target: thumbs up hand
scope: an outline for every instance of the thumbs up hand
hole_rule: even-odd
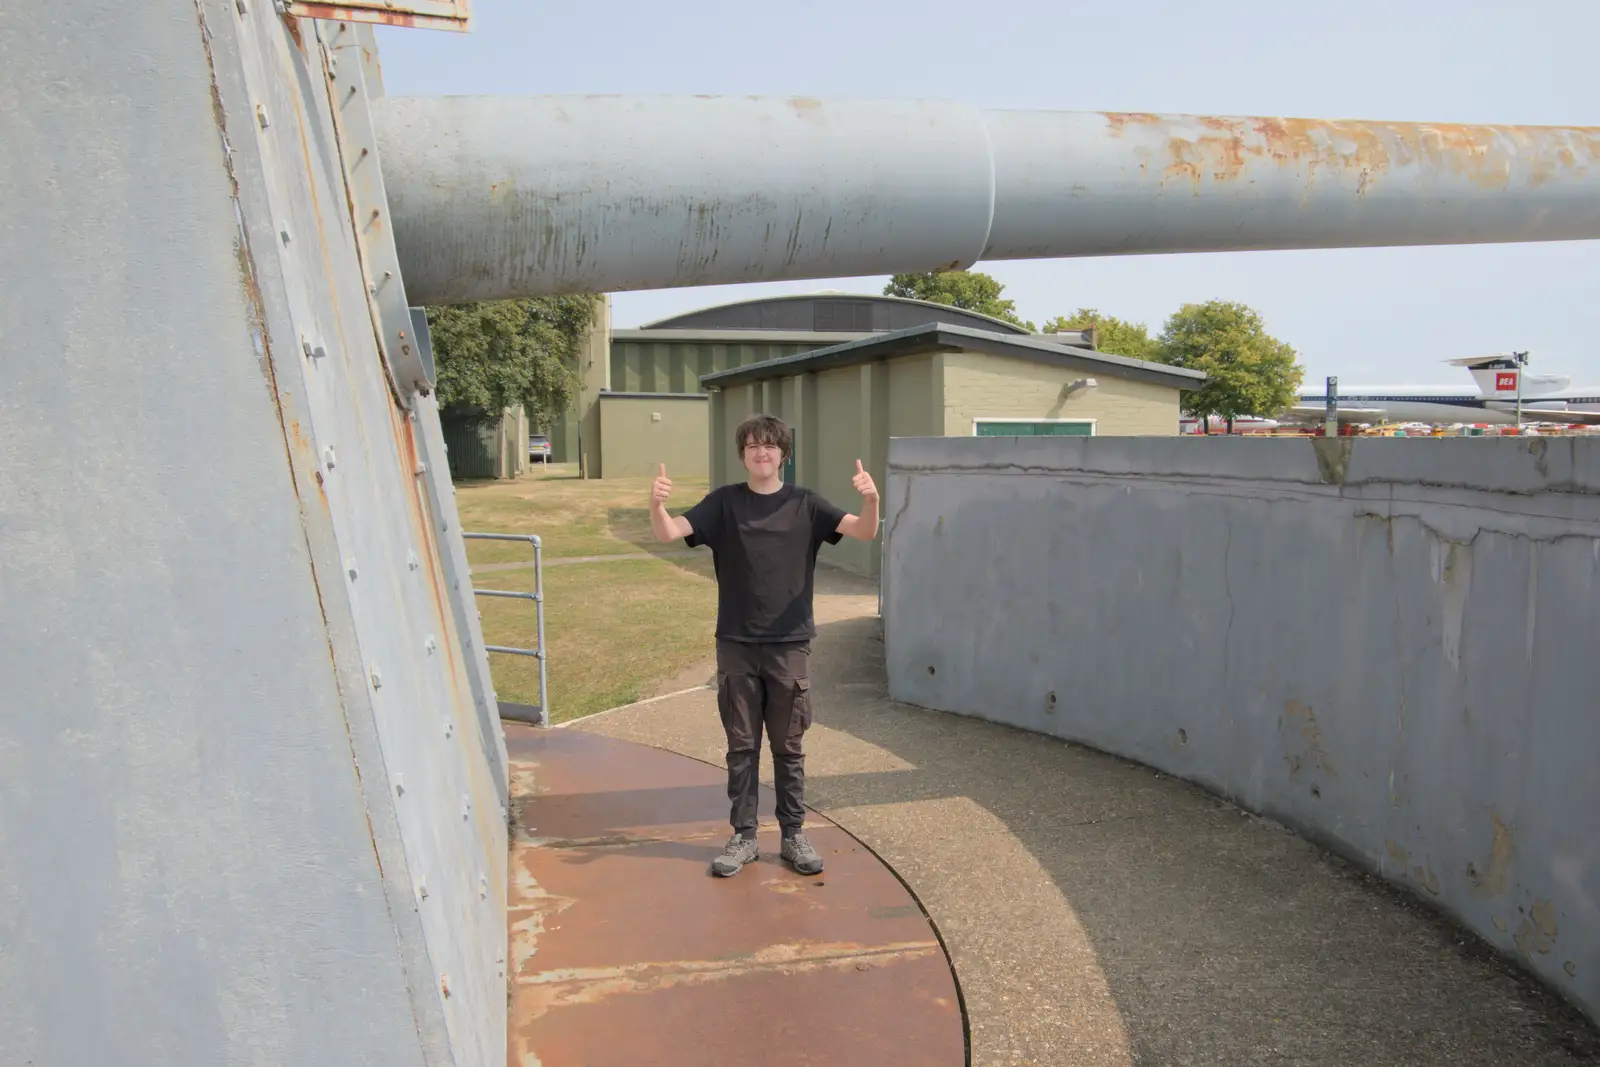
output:
[[[870,474],[865,471],[859,458],[856,462],[856,472],[852,480],[852,486],[866,499],[875,501],[878,497],[878,490]]]
[[[652,504],[658,506],[663,505],[672,492],[672,482],[667,476],[664,463],[659,465],[659,472],[652,485]]]

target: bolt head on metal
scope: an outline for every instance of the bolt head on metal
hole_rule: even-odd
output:
[[[425,641],[425,650],[430,654],[436,650],[437,644],[433,635],[429,635]]]
[[[353,581],[358,578],[358,568],[352,559],[351,561],[347,561],[347,571],[349,578]]]
[[[382,680],[378,670],[375,666],[369,669],[369,676],[373,689],[380,689],[382,685]]]
[[[332,446],[326,446],[324,453],[325,466],[330,470],[334,469],[336,464],[335,459],[335,453]]]
[[[405,790],[403,775],[395,775],[395,789],[397,796],[404,796]]]
[[[240,15],[246,15],[248,10],[247,7],[246,0],[236,0],[235,4],[237,11]]]
[[[270,124],[264,106],[258,104],[256,108],[256,112],[259,124],[262,129],[268,128]]]
[[[408,552],[408,566],[410,570],[414,571],[418,570],[420,565],[419,560],[415,552]]]
[[[444,735],[447,739],[453,737],[453,722],[446,720],[444,723]]]
[[[286,245],[290,244],[291,240],[291,234],[287,226],[280,227],[280,237],[283,244]]]
[[[470,818],[471,806],[470,798],[464,794],[462,798],[462,817],[464,822]]]
[[[425,878],[419,880],[417,890],[419,897],[424,900],[426,900],[429,894]]]

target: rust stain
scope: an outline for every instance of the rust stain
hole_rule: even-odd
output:
[[[1521,954],[1531,959],[1533,954],[1548,954],[1554,946],[1553,938],[1542,929],[1535,920],[1525,916],[1519,924],[1517,932],[1513,936],[1514,943]],[[1535,910],[1537,914],[1538,905],[1536,904]]]
[[[1502,820],[1497,810],[1491,808],[1489,813],[1491,818],[1493,836],[1489,858],[1481,882],[1475,882],[1472,891],[1477,896],[1489,895],[1497,896],[1505,893],[1509,880],[1511,864],[1514,852],[1514,837],[1512,831]]]
[[[1294,700],[1288,700],[1285,705],[1284,715],[1279,724],[1294,721],[1305,752],[1286,754],[1285,759],[1289,764],[1291,777],[1297,776],[1308,763],[1330,776],[1337,777],[1337,773],[1322,743],[1322,734],[1313,709]]]
[[[1227,183],[1253,179],[1262,163],[1300,171],[1309,187],[1324,173],[1354,182],[1357,196],[1364,196],[1395,168],[1421,166],[1465,180],[1484,190],[1505,190],[1519,177],[1535,187],[1575,171],[1582,173],[1600,158],[1600,127],[1533,127],[1297,119],[1293,118],[1163,117],[1146,114],[1105,114],[1112,136],[1121,137],[1134,127],[1149,128],[1165,138],[1162,182]]]
[[[1557,936],[1558,930],[1555,906],[1553,901],[1536,899],[1530,914],[1534,925],[1540,933],[1553,940]]]
[[[1492,918],[1493,925],[1500,931],[1505,933],[1508,929],[1508,925],[1505,919],[1498,915],[1494,915]]]
[[[1436,896],[1440,895],[1440,883],[1437,875],[1424,865],[1413,868],[1412,875],[1415,881],[1432,895]]]
[[[757,970],[790,976],[825,971],[859,971],[934,956],[942,951],[936,941],[920,941],[868,947],[850,943],[799,943],[771,946],[747,957],[730,960],[686,960],[643,963],[609,968],[574,968],[551,971],[516,980],[519,1019],[532,1020],[555,1008],[594,1004],[620,995],[655,992],[686,986],[699,986],[741,978]]]
[[[1103,114],[1108,123],[1108,127],[1113,136],[1122,136],[1129,126],[1153,126],[1162,124],[1165,120],[1159,115],[1148,113],[1126,113],[1108,112]]]
[[[298,0],[291,0],[288,6],[292,13],[300,16],[331,21],[344,21],[368,23],[405,28],[422,28],[464,30],[468,27],[465,18],[448,16],[428,16],[379,8],[358,7]]]

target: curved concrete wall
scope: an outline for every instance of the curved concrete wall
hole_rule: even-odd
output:
[[[1594,1015],[1600,1016],[1600,743],[1597,576],[1600,572],[1600,439],[1297,440],[1053,439],[896,439],[889,448],[883,597],[890,692],[899,701],[987,718],[1089,744],[1189,779],[1289,825],[1438,905]]]

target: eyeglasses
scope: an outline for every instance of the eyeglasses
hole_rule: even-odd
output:
[[[745,446],[745,452],[757,451],[766,452],[781,452],[781,448],[778,445],[750,443]]]

